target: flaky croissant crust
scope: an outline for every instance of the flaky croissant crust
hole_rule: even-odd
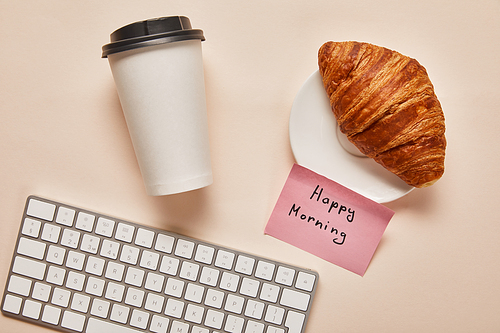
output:
[[[438,180],[444,172],[444,163],[446,143],[444,115],[431,82],[424,67],[415,60],[391,50],[370,43],[350,42],[328,42],[322,45],[318,53],[318,63],[323,82],[340,129],[359,150],[398,176],[408,184],[417,187],[426,187]]]

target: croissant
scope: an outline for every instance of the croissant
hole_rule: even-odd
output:
[[[414,59],[383,47],[361,42],[330,42],[323,43],[318,52],[318,60],[319,70],[334,114],[341,131],[363,154],[371,158],[412,186],[419,188],[432,185],[443,175],[446,143],[444,114],[425,68]]]

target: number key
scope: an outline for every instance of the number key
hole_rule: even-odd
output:
[[[162,261],[160,267],[160,272],[174,276],[176,275],[178,269],[179,261],[178,259],[165,256],[163,256]]]
[[[181,270],[179,275],[180,277],[191,281],[195,281],[197,278],[199,269],[199,265],[191,263],[190,263],[186,261],[182,263]]]
[[[126,245],[124,245],[120,256],[120,261],[128,263],[134,266],[137,262],[139,254],[139,249],[137,248]]]
[[[105,239],[103,242],[100,253],[101,256],[106,257],[112,259],[116,259],[117,257],[120,245],[119,243]]]
[[[80,233],[76,231],[69,229],[65,229],[61,240],[61,245],[72,248],[76,249],[78,246],[80,235]]]
[[[81,250],[87,252],[94,254],[96,255],[100,240],[98,237],[92,236],[88,234],[84,234],[81,245]]]

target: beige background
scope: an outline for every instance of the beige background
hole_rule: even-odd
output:
[[[161,1],[14,1],[0,0],[0,285],[3,290],[25,200],[31,193],[138,222],[317,270],[321,277],[307,332],[500,332],[500,222],[497,212],[499,200],[500,57],[500,0],[349,1],[345,0]],[[387,205],[396,212],[385,233],[365,276],[361,277],[262,233],[294,160],[288,140],[288,117],[295,94],[316,67],[316,51],[326,40],[350,40],[365,41],[395,49],[418,60],[427,68],[446,115],[448,145],[445,176],[431,188],[421,189]],[[205,189],[166,197],[146,196],[107,61],[99,58],[112,30],[138,20],[167,15],[187,15],[195,28],[203,29],[207,39],[203,46],[214,177],[214,184]],[[42,332],[47,330],[0,316],[0,332],[26,331]]]

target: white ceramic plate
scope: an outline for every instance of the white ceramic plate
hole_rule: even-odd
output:
[[[346,151],[337,138],[338,127],[329,103],[328,97],[323,86],[320,73],[316,70],[303,85],[296,96],[292,106],[289,123],[289,131],[291,146],[297,163],[313,171],[337,182],[354,191],[379,203],[389,202],[399,198],[410,192],[414,187],[408,185],[398,177],[387,170],[370,158],[356,156]]]

